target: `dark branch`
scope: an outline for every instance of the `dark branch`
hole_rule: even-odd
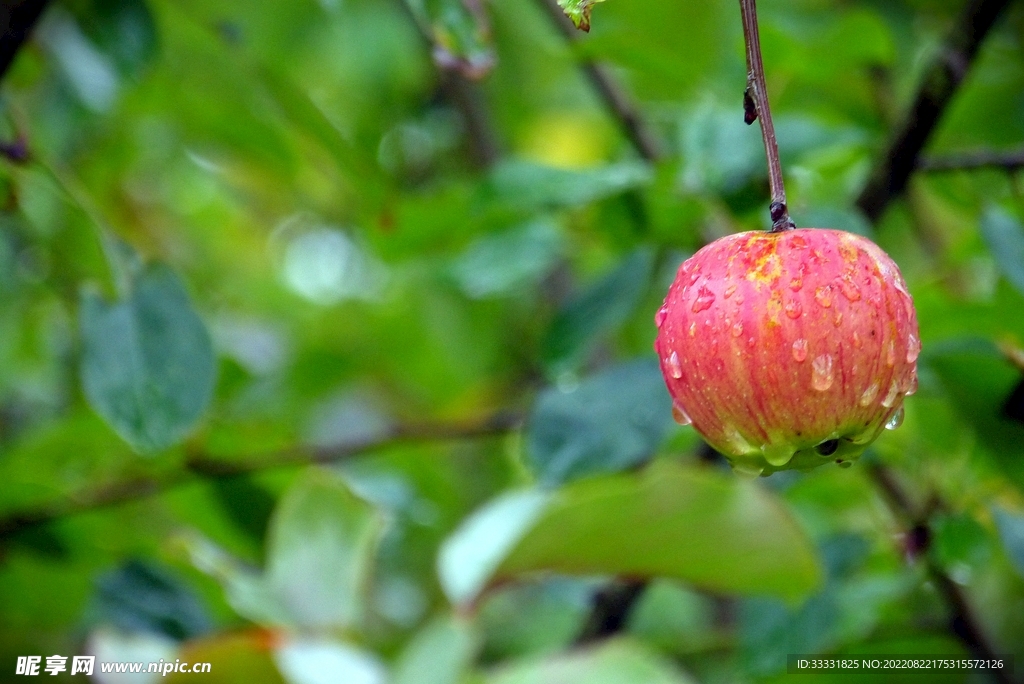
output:
[[[872,222],[877,222],[894,199],[902,194],[911,175],[918,163],[918,158],[931,137],[940,119],[968,72],[982,42],[1011,0],[970,0],[931,64],[925,72],[921,85],[913,104],[856,202],[858,206]]]
[[[652,163],[660,160],[663,156],[661,145],[641,114],[639,108],[615,80],[606,67],[587,57],[579,57],[579,65],[634,148],[641,157]],[[555,0],[538,0],[566,41],[572,46],[580,39],[579,33]]]
[[[76,493],[36,507],[8,512],[0,518],[0,540],[31,528],[65,517],[149,497],[204,478],[218,478],[299,465],[331,463],[400,444],[413,442],[457,440],[497,436],[518,428],[523,419],[518,413],[502,411],[478,421],[425,423],[397,425],[373,437],[326,447],[295,448],[242,459],[219,458],[203,453],[192,454],[186,459],[184,467],[165,474],[130,478],[112,483],[99,488]]]
[[[1012,173],[1024,168],[1024,149],[1003,151],[985,150],[975,150],[958,153],[922,157],[918,159],[917,170],[927,172],[942,172],[962,170],[993,169],[1001,169]]]
[[[770,215],[772,222],[772,233],[792,229],[795,225],[789,215],[782,171],[775,131],[770,109],[759,37],[759,32],[755,0],[740,0],[748,72],[746,88],[743,95],[744,121],[749,125],[760,118],[762,135],[768,166],[770,190],[771,194]]]
[[[0,81],[5,76],[22,45],[36,24],[43,12],[49,4],[49,0],[6,0],[0,3],[0,66]]]

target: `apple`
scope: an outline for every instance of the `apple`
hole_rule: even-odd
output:
[[[904,398],[917,390],[916,363],[921,347],[914,303],[896,264],[880,247],[864,237],[834,229],[794,229],[777,232],[746,232],[727,236],[707,245],[682,264],[655,319],[658,329],[655,347],[678,422],[691,425],[712,446],[726,456],[737,472],[765,475],[788,469],[807,470],[832,461],[847,467],[887,427],[896,428],[902,420]]]

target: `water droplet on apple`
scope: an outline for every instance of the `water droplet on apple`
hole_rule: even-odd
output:
[[[795,300],[791,300],[786,303],[784,308],[787,316],[794,320],[800,317],[802,313],[802,307],[799,301]]]
[[[673,351],[667,360],[667,364],[669,368],[670,373],[673,378],[678,379],[683,376],[681,365],[676,351]]]
[[[689,334],[690,337],[694,337],[696,332],[696,322],[691,322],[691,323],[688,330]]]
[[[852,334],[853,343],[855,348],[860,349],[862,346],[862,341],[858,332],[854,331]]]
[[[802,362],[806,359],[808,344],[806,339],[800,338],[793,342],[792,347],[792,354],[794,359],[798,362]]]
[[[879,389],[879,385],[877,381],[867,387],[861,395],[859,401],[859,405],[862,407],[867,407],[874,401],[877,396]]]
[[[837,280],[842,294],[851,302],[855,302],[861,299],[861,293],[859,287],[851,280],[847,278],[841,278]]]
[[[692,311],[696,313],[707,310],[711,306],[715,299],[715,294],[705,286],[701,286],[698,292],[698,294],[692,305]]]
[[[740,337],[743,332],[743,322],[736,322],[731,329],[733,337]]]
[[[832,386],[834,378],[833,371],[833,357],[827,353],[816,357],[812,362],[812,387],[818,391],[826,391]]]
[[[881,403],[886,408],[892,407],[899,393],[899,389],[896,381],[893,380],[887,393]]]
[[[795,453],[795,448],[786,444],[774,445],[776,444],[767,443],[762,446],[761,449],[765,459],[768,463],[776,467],[780,467],[786,465],[792,458]]]
[[[843,319],[843,313],[837,311],[833,319],[834,324],[837,328],[841,326]]]
[[[747,345],[748,347],[752,348],[755,346],[756,342],[755,338],[753,336],[749,337],[748,336]]]
[[[920,354],[921,346],[919,338],[913,334],[910,334],[908,338],[908,345],[906,359],[908,363],[915,363]]]
[[[805,249],[807,246],[806,240],[802,236],[798,235],[793,235],[789,241],[791,246],[796,249]]]
[[[919,385],[916,371],[912,372],[910,380],[905,393],[908,397],[916,393]]]
[[[817,288],[815,292],[815,299],[822,307],[829,308],[832,304],[832,292],[830,286],[827,285],[822,287]]]
[[[795,278],[790,281],[789,286],[790,289],[795,292],[799,291],[802,287],[802,279]]]
[[[899,407],[892,415],[886,423],[885,428],[889,430],[894,430],[898,428],[903,424],[904,418],[904,411],[903,407]]]
[[[661,328],[667,316],[668,312],[667,307],[663,306],[655,313],[655,321],[656,327]]]
[[[673,418],[678,425],[687,426],[692,424],[692,419],[681,405],[673,402],[672,413]]]
[[[729,299],[735,291],[737,286],[734,284],[730,284],[725,290],[723,294],[725,299]]]

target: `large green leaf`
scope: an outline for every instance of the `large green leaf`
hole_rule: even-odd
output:
[[[672,463],[656,463],[641,473],[613,475],[576,482],[550,494],[527,490],[505,495],[470,517],[443,545],[439,560],[441,583],[451,601],[459,603],[473,600],[487,585],[526,573],[545,571],[582,575],[611,575],[676,578],[714,591],[773,595],[793,599],[807,594],[819,584],[822,574],[812,545],[781,503],[761,485],[713,471],[685,467]]]
[[[671,405],[657,361],[644,359],[623,364],[586,379],[568,392],[553,386],[539,396],[529,421],[527,435],[527,459],[543,484],[552,485],[589,474],[618,471],[639,465],[651,456],[662,442],[671,423]]]
[[[578,362],[598,336],[622,324],[632,313],[647,291],[653,271],[655,258],[654,251],[646,247],[642,247],[629,254],[616,267],[592,284],[578,296],[567,303],[553,321],[544,342],[544,357],[555,371],[574,366]]]
[[[115,303],[107,303],[94,293],[84,293],[80,308],[80,323],[82,338],[81,378],[86,396],[93,408],[128,442],[139,451],[153,451],[171,446],[185,437],[204,413],[211,399],[215,376],[215,360],[209,335],[202,321],[191,306],[188,297],[177,276],[165,266],[155,265],[143,270],[134,281],[131,292]]]
[[[374,551],[382,529],[382,519],[368,503],[355,496],[339,477],[325,470],[313,469],[302,476],[285,494],[274,513],[268,535],[267,585],[296,624],[309,627],[351,627],[362,617],[368,580]]]
[[[687,684],[693,680],[664,658],[638,643],[624,639],[615,639],[591,648],[564,653],[546,658],[511,664],[497,670],[486,678],[486,684]]]

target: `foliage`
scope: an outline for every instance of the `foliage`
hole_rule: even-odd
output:
[[[596,8],[591,33],[567,40],[539,0],[347,0],[235,2],[220,0],[66,0],[52,5],[5,79],[0,141],[25,140],[27,161],[7,151],[0,176],[0,670],[11,673],[18,656],[93,653],[108,661],[210,661],[209,681],[268,683],[770,682],[784,677],[786,653],[965,653],[936,576],[960,591],[996,652],[1024,656],[1024,207],[1021,172],[991,167],[915,173],[906,193],[872,226],[853,204],[962,3],[773,0],[760,3],[761,35],[792,214],[798,225],[841,228],[871,236],[899,263],[917,306],[921,328],[920,389],[907,401],[905,425],[884,435],[857,465],[743,481],[712,458],[689,427],[676,426],[652,350],[655,313],[682,259],[721,234],[767,227],[767,178],[758,130],[743,125],[744,53],[736,2],[613,0]],[[1010,149],[1024,142],[1024,15],[1018,2],[990,34],[925,153]],[[594,601],[615,577],[650,581],[616,637],[576,647]],[[661,157],[637,151],[593,74],[618,86],[663,146]],[[906,491],[913,519],[887,508],[880,470]],[[932,532],[926,549],[911,527],[917,522]],[[571,2],[585,17],[592,2]]]

